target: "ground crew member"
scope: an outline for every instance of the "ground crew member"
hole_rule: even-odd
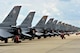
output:
[[[21,42],[20,39],[20,29],[18,28],[17,27],[15,31],[14,42],[16,43],[20,43]]]
[[[62,39],[65,39],[64,32],[62,32],[60,36]]]
[[[22,41],[19,40],[19,36],[17,34],[15,37],[15,41],[16,43],[20,43]]]

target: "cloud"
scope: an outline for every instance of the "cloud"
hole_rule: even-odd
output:
[[[42,14],[45,15],[50,15],[50,12],[49,14],[48,9],[47,11],[46,9],[42,11]]]
[[[49,3],[45,3],[44,6],[48,11],[48,12],[53,13],[53,14],[61,17],[62,16],[63,18],[62,13],[59,9],[58,7],[57,9],[57,3],[51,3],[53,2]]]
[[[17,21],[17,25],[20,25],[26,17],[23,15],[19,14]]]
[[[70,0],[59,0],[61,1],[68,2],[72,0]]]
[[[55,3],[46,3],[45,2],[44,7],[48,9],[52,9],[54,12],[58,12],[59,10],[57,8]]]

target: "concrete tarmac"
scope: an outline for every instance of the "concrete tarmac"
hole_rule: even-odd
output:
[[[4,43],[0,41],[0,53],[80,53],[80,35],[76,35],[74,34],[70,36],[66,36],[66,39],[63,39],[63,40],[59,37],[51,37],[50,39],[50,37],[38,39],[37,38],[31,41],[29,40],[22,41],[22,43],[14,43],[10,40],[9,39],[9,43]]]

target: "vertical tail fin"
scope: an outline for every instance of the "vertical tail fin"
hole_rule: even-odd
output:
[[[43,28],[45,26],[45,22],[46,22],[48,16],[43,16],[40,21],[39,21],[35,27],[38,27]]]
[[[4,26],[3,27],[7,26],[16,25],[16,21],[20,10],[21,6],[15,6],[8,15],[5,19],[5,21],[4,19],[2,23],[0,23]]]
[[[45,26],[45,28],[50,28],[51,30],[52,23],[54,19],[55,18],[50,18],[52,19],[49,19]]]
[[[31,27],[33,18],[35,13],[36,12],[30,12],[28,15],[21,24],[20,27]]]
[[[54,20],[53,23],[54,24],[56,24],[58,20]]]
[[[56,26],[58,20],[54,20],[52,23],[52,27],[55,31],[56,29],[55,30]]]
[[[56,30],[59,30],[60,32],[61,28],[61,24],[62,22],[61,21],[57,23]]]

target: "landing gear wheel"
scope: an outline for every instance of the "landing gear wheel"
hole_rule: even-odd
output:
[[[48,36],[51,37],[51,35]]]
[[[4,41],[6,43],[8,43],[8,39],[6,37]]]
[[[40,37],[39,35],[38,39],[42,38]]]
[[[32,40],[32,38],[29,38],[29,40]]]
[[[46,38],[46,36],[43,37]]]

